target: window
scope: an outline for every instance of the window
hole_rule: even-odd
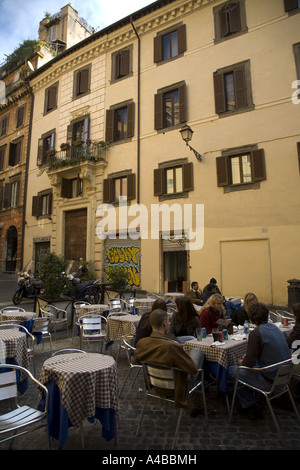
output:
[[[38,144],[38,148],[37,165],[40,166],[46,164],[51,158],[51,157],[55,152],[55,130],[52,130],[45,134],[39,139]]]
[[[130,46],[125,49],[123,49],[112,54],[112,82],[123,78],[132,75],[132,46]]]
[[[186,197],[188,192],[194,189],[193,186],[193,163],[188,163],[186,158],[160,164],[160,167],[154,170],[154,196],[163,196],[163,198],[173,197]]]
[[[14,166],[20,163],[21,152],[22,144],[22,140],[18,140],[20,141],[10,143],[9,154],[9,166]]]
[[[0,182],[0,210],[2,210],[4,206],[4,184],[1,180]]]
[[[17,128],[22,126],[24,123],[24,115],[25,107],[23,106],[19,108],[18,107],[16,121],[16,126]]]
[[[55,26],[50,27],[49,32],[49,42],[52,42],[56,40],[57,38],[57,25],[53,25]]]
[[[44,218],[49,217],[51,216],[52,208],[52,189],[48,189],[43,191],[39,192],[37,196],[33,196],[32,201],[32,216],[34,216],[38,218]]]
[[[165,31],[159,33],[154,39],[154,62],[157,63],[178,57],[186,50],[186,25],[180,25],[175,28],[169,29]]]
[[[284,0],[284,3],[285,11],[290,13],[291,12],[300,11],[300,0]]]
[[[181,84],[176,84],[167,88],[159,90],[155,97],[155,129],[158,130],[181,125],[182,123],[186,122],[186,87],[184,82],[179,83]]]
[[[214,74],[215,110],[217,114],[229,113],[233,113],[254,108],[252,97],[252,93],[250,71],[250,62],[246,61],[223,69],[217,70]]]
[[[5,116],[1,121],[1,136],[6,135],[8,130],[8,116]]]
[[[135,173],[130,173],[127,171],[117,172],[119,173],[110,174],[108,178],[104,180],[103,201],[105,203],[119,203],[119,197],[126,197],[128,201],[135,199],[136,195],[136,177]]]
[[[244,0],[240,0],[238,1],[228,1],[214,8],[215,39],[215,43],[224,40],[225,40],[239,34],[247,32],[246,20],[245,5]]]
[[[85,67],[78,70],[74,72],[73,99],[78,98],[90,93],[90,89],[91,69],[91,65],[89,65]]]
[[[70,198],[75,198],[81,196],[82,196],[82,180],[79,176],[75,178],[67,179],[63,178],[62,180],[61,191],[61,197],[67,198],[72,199]]]
[[[58,86],[58,82],[45,90],[44,112],[44,114],[46,114],[57,108],[57,102]]]
[[[16,207],[18,206],[19,194],[19,187],[20,183],[19,180],[15,180],[17,181],[10,182],[5,184],[4,191],[4,208]]]
[[[134,110],[135,110],[133,101],[126,103],[114,106],[106,112],[106,143],[121,141],[128,138],[133,137],[134,133]]]
[[[247,147],[228,150],[224,151],[222,156],[216,158],[217,172],[217,182],[219,187],[233,187],[237,186],[237,189],[248,188],[257,188],[260,186],[256,183],[266,179],[265,161],[264,150],[262,149],[258,149],[254,146],[245,146]]]

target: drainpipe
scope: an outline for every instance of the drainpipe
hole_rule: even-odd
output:
[[[137,103],[137,202],[139,205],[140,201],[140,38],[134,25],[131,16],[130,21],[130,22],[137,38],[138,40],[138,82]]]
[[[27,148],[26,159],[25,171],[24,188],[23,210],[22,217],[22,226],[21,247],[20,270],[24,269],[23,268],[24,258],[24,243],[25,239],[26,213],[27,191],[28,185],[28,173],[29,169],[30,149],[31,145],[32,123],[33,117],[34,97],[32,89],[27,81],[24,84],[31,96],[31,104],[29,121],[28,132],[28,138],[27,142],[28,142]]]

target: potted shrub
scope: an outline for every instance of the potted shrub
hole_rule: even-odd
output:
[[[115,267],[108,268],[106,271],[106,276],[109,283],[110,289],[111,290],[119,293],[121,299],[121,297],[124,292],[128,286],[129,275],[126,269],[120,266],[113,266]]]
[[[67,263],[62,256],[57,255],[53,252],[50,252],[46,257],[41,260],[39,267],[39,277],[43,283],[43,297],[50,301],[57,300],[62,297],[68,292],[69,288],[69,284],[68,280],[65,275],[65,271]]]

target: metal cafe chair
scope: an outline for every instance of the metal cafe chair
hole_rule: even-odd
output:
[[[140,431],[148,399],[150,397],[175,404],[174,394],[175,396],[175,386],[174,371],[181,371],[176,368],[169,367],[159,364],[142,362],[146,389],[146,394],[142,410],[137,427],[136,436],[138,436]],[[195,383],[189,391],[190,395],[200,387],[201,388],[206,422],[208,422],[208,418],[203,378],[203,369],[198,369],[196,377],[198,378]],[[183,408],[180,408],[173,441],[171,449],[174,449],[177,439],[181,421],[183,410]]]
[[[101,342],[101,352],[102,352],[104,340],[105,340],[105,332],[107,320],[104,316],[97,314],[91,314],[93,313],[84,315],[79,318],[80,332],[80,349],[82,349],[82,344],[84,341],[91,342]]]
[[[135,335],[129,334],[122,337],[122,345],[126,352],[129,366],[129,368],[123,384],[119,394],[119,398],[120,397],[123,391],[131,372],[135,369],[137,372],[135,376],[131,385],[131,387],[133,386],[137,377],[139,373],[142,368],[142,364],[135,364],[133,361],[135,349],[134,344],[135,339]]]
[[[29,360],[32,360],[33,364],[33,367],[34,375],[36,375],[35,363],[34,352],[34,346],[35,338],[27,329],[27,328],[19,324],[14,322],[10,323],[11,322],[2,321],[4,322],[0,322],[0,329],[10,329],[17,330],[23,332],[26,336],[26,340],[27,352]]]
[[[64,349],[56,351],[52,354],[52,358],[53,357],[57,355],[72,353],[86,353],[85,351],[77,349],[69,348],[65,349]]]
[[[80,316],[82,316],[81,312],[81,308],[87,305],[92,305],[88,302],[84,301],[78,301],[73,304],[74,310],[74,317],[72,331],[72,343],[73,345],[74,337],[74,329],[76,332],[76,328],[80,325],[78,325],[78,320]]]
[[[54,326],[54,330],[55,338],[56,339],[57,326],[60,325],[65,325],[67,330],[67,337],[68,335],[68,320],[67,311],[63,309],[61,309],[51,304],[49,304],[44,307],[40,307],[40,311],[43,317],[44,316],[49,317],[49,315],[52,319],[52,325]]]
[[[49,339],[50,343],[50,351],[52,354],[52,342],[51,333],[50,331],[52,327],[52,316],[47,316],[49,317],[38,317],[33,319],[33,321],[32,334],[37,338],[37,342],[39,345],[39,338],[41,339],[43,346],[43,350],[44,348],[44,341],[45,339]]]
[[[30,433],[43,427],[48,429],[48,415],[47,411],[48,407],[48,389],[36,379],[34,377],[28,370],[18,365],[4,364],[0,364],[0,400],[1,402],[8,399],[13,399],[14,405],[12,410],[9,406],[9,411],[0,415],[0,444],[11,439],[10,448],[11,448],[15,438],[25,434]],[[45,411],[40,411],[28,405],[21,406],[18,404],[17,381],[17,371],[24,373],[32,383],[36,385],[38,394],[42,390],[44,391],[46,403]],[[47,433],[48,449],[50,450],[51,446],[49,432]],[[24,402],[23,397],[21,402]]]
[[[263,395],[265,398],[270,412],[281,442],[283,439],[282,434],[270,401],[288,392],[295,414],[300,421],[300,417],[293,398],[289,388],[289,383],[293,373],[293,365],[292,358],[284,361],[261,368],[252,368],[244,366],[238,367],[237,371],[229,417],[229,424],[231,423],[238,384],[249,388]],[[256,374],[258,371],[262,372],[267,371],[272,369],[276,369],[276,373],[275,377],[270,385],[269,390],[264,390],[256,386],[250,384],[246,381],[239,377],[239,373],[242,369],[250,371],[250,373]]]
[[[291,321],[291,323],[295,322],[295,315],[294,317],[293,313],[283,310],[276,310],[276,314],[280,315],[283,318],[288,318],[290,324]]]
[[[124,300],[119,298],[108,299],[109,312],[114,312],[121,311],[125,310],[126,306],[126,304]]]
[[[6,307],[0,310],[0,313],[3,314],[6,312],[25,312],[25,309],[24,309],[20,307],[13,306],[9,306],[7,307]]]

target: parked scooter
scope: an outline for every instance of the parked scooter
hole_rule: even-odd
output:
[[[20,304],[23,298],[34,298],[35,296],[40,294],[42,287],[42,280],[36,279],[34,274],[30,271],[25,270],[18,273],[18,287],[13,297],[13,303],[16,305]]]
[[[92,304],[100,303],[101,293],[101,287],[100,280],[96,279],[89,280],[82,282],[80,278],[72,275],[67,275],[68,279],[72,281],[72,286],[69,292],[68,291],[68,296],[73,298],[74,301],[80,301],[78,300],[86,301]]]

